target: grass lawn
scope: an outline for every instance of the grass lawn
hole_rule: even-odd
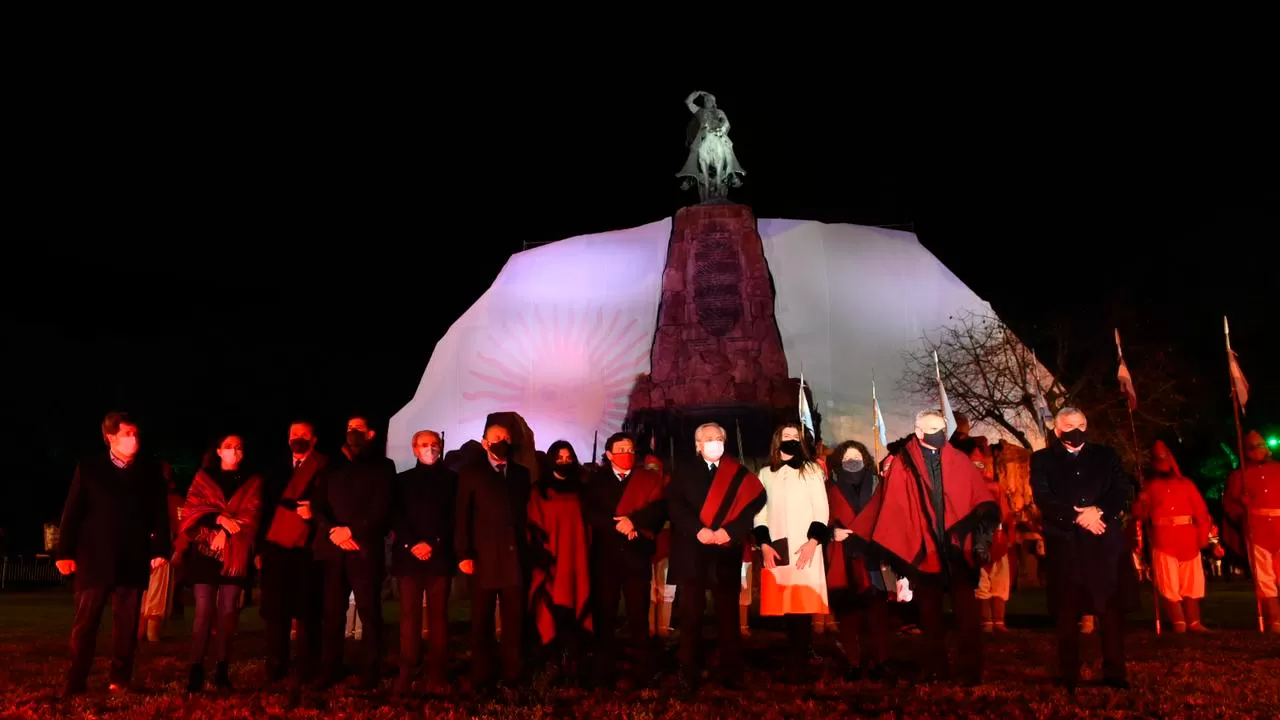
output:
[[[237,689],[229,695],[208,694],[189,699],[183,691],[191,610],[168,628],[169,638],[156,645],[142,644],[136,676],[145,690],[117,697],[104,694],[107,659],[98,658],[86,697],[64,702],[56,697],[68,662],[67,638],[71,615],[71,594],[66,591],[0,594],[0,718],[249,718],[292,717],[401,718],[421,708],[428,717],[548,718],[559,717],[713,718],[872,717],[1164,717],[1276,717],[1280,707],[1280,638],[1257,633],[1252,594],[1245,582],[1211,583],[1204,613],[1215,634],[1156,637],[1152,631],[1149,586],[1143,612],[1132,615],[1127,641],[1133,690],[1126,692],[1084,686],[1073,701],[1051,684],[1055,654],[1042,591],[1017,593],[1010,607],[1011,634],[992,637],[985,649],[988,683],[972,690],[949,684],[887,686],[839,681],[838,651],[831,636],[818,636],[814,665],[824,678],[804,688],[771,683],[783,646],[783,636],[763,621],[747,642],[748,689],[738,694],[707,687],[689,703],[673,698],[663,689],[621,694],[557,687],[539,675],[526,690],[511,691],[498,702],[461,695],[447,699],[407,703],[342,687],[286,712],[282,695],[258,692],[263,642],[256,606],[245,611],[234,650],[232,679]],[[466,671],[465,606],[456,611],[454,675]],[[1096,634],[1084,642],[1085,681],[1099,673]],[[895,634],[891,640],[894,659],[908,661],[918,638]],[[395,653],[398,605],[387,603],[388,651]],[[104,627],[98,650],[104,654],[109,648],[109,627]]]

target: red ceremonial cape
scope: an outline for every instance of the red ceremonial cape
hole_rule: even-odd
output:
[[[310,535],[310,524],[299,516],[296,511],[277,505],[274,509],[273,516],[268,527],[267,540],[284,548],[300,548],[306,545]],[[317,471],[323,466],[322,457],[312,452],[294,472],[282,495],[283,500],[295,501],[306,493]]]
[[[664,483],[661,475],[653,471],[640,468],[632,471],[627,479],[627,486],[615,509],[616,516],[626,517],[661,500],[664,495]],[[655,539],[655,532],[650,529],[637,529],[638,533],[650,539]]]
[[[912,568],[921,573],[939,573],[942,569],[940,550],[934,536],[935,514],[929,498],[921,496],[921,488],[928,494],[932,487],[918,438],[912,437],[892,462],[887,475],[868,505],[857,517],[851,530],[856,536],[888,553],[899,567]],[[945,538],[941,540],[960,549],[971,567],[978,567],[972,554],[973,536],[981,516],[986,516],[993,526],[998,520],[999,510],[981,474],[965,454],[948,444],[942,448]]]
[[[861,555],[846,563],[846,542],[837,542],[832,539],[826,546],[826,565],[828,590],[851,590],[855,592],[862,592],[871,587],[871,579],[864,559]],[[848,529],[853,528],[856,518],[855,512],[844,495],[835,483],[828,481],[826,487],[830,516],[828,524],[831,529],[839,528]],[[872,482],[869,478],[864,482]]]
[[[722,457],[717,464],[717,470],[698,516],[704,527],[716,530],[732,522],[756,499],[764,492],[764,488],[757,476],[729,457]],[[732,487],[740,469],[742,473],[741,480],[736,489]],[[721,519],[721,513],[727,506],[727,510]]]
[[[587,528],[583,520],[579,496],[575,493],[560,493],[548,489],[545,500],[539,490],[535,488],[528,505],[533,562],[529,601],[542,642],[547,645],[555,638],[556,629],[551,607],[556,606],[571,609],[585,630],[592,629],[588,603],[590,598]]]
[[[243,577],[246,573],[260,517],[262,479],[256,475],[252,476],[227,500],[218,484],[203,470],[198,470],[188,493],[181,513],[179,545],[175,556],[180,555],[191,541],[197,521],[209,514],[228,516],[239,524],[241,531],[229,535],[223,553],[223,575],[227,577]]]

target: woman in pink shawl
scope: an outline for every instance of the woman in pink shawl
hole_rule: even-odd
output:
[[[196,474],[182,510],[175,562],[181,562],[184,579],[194,586],[195,608],[188,692],[199,692],[204,686],[204,658],[215,617],[218,624],[214,646],[215,685],[224,691],[231,688],[228,670],[229,647],[237,624],[241,592],[250,584],[253,547],[260,519],[262,482],[260,477],[243,470],[243,442],[239,435],[226,435],[218,442],[215,455]]]

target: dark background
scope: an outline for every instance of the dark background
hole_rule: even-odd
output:
[[[365,412],[382,424],[412,396],[437,338],[486,289],[507,258],[524,244],[638,225],[670,215],[693,196],[679,192],[674,175],[684,160],[685,96],[696,88],[713,92],[733,124],[732,137],[748,176],[737,198],[758,215],[908,228],[1041,354],[1050,359],[1063,317],[1070,321],[1072,345],[1112,356],[1111,328],[1120,323],[1127,347],[1160,347],[1176,359],[1196,397],[1200,445],[1233,439],[1220,317],[1230,315],[1235,346],[1252,387],[1249,423],[1276,423],[1277,119],[1260,85],[1242,75],[1130,79],[1108,73],[1065,80],[911,83],[858,72],[838,82],[684,73],[665,78],[584,80],[510,66],[478,89],[456,80],[402,85],[342,74],[306,83],[284,73],[231,82],[215,67],[173,79],[159,70],[122,76],[86,68],[58,88],[61,104],[27,103],[18,114],[40,140],[25,148],[3,273],[10,459],[3,471],[0,522],[15,543],[58,515],[76,456],[102,446],[97,424],[109,408],[128,408],[144,422],[144,447],[189,471],[217,432],[241,431],[259,460],[284,448],[287,421],[302,415],[319,421],[322,439],[337,440],[346,412]],[[1141,354],[1125,354],[1136,377],[1144,369]],[[625,278],[630,268],[602,266],[599,271]]]

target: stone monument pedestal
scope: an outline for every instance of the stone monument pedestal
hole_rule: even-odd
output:
[[[629,428],[646,428],[650,434],[673,437],[678,451],[692,449],[692,428],[683,427],[693,418],[724,423],[730,449],[736,449],[734,419],[739,418],[748,452],[758,452],[762,427],[770,434],[775,424],[797,417],[798,381],[790,378],[774,310],[774,291],[754,215],[748,206],[734,203],[712,203],[683,208],[675,215],[664,275],[658,321],[651,356],[651,374],[639,377],[629,400]],[[668,444],[659,440],[656,449],[661,456],[669,455]]]

